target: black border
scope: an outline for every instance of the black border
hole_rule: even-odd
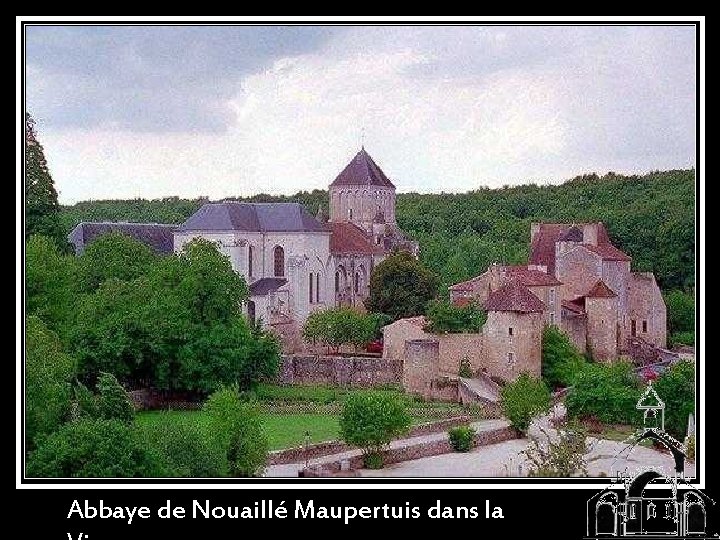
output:
[[[702,358],[700,339],[700,311],[697,300],[703,301],[700,295],[700,271],[698,263],[698,244],[701,240],[700,221],[700,116],[703,112],[700,108],[700,87],[704,82],[701,76],[700,49],[701,21],[537,21],[485,21],[474,19],[466,21],[357,21],[350,22],[334,21],[278,21],[274,20],[258,21],[176,21],[163,23],[156,21],[26,21],[20,20],[21,44],[21,70],[20,79],[22,95],[20,117],[20,137],[24,141],[26,104],[25,85],[26,39],[25,28],[29,26],[250,26],[498,26],[695,26],[695,34],[696,99],[695,188],[695,361],[696,365],[695,394],[696,449],[696,475],[691,484],[701,483],[701,434],[699,429],[701,413],[699,405],[700,383],[700,371],[697,364]],[[156,484],[180,485],[185,484],[292,484],[329,484],[334,483],[343,485],[376,484],[453,484],[457,486],[481,484],[563,484],[584,485],[602,483],[602,477],[578,478],[474,477],[441,477],[351,478],[192,478],[184,479],[172,478],[126,479],[122,478],[52,479],[26,478],[25,473],[26,454],[24,433],[25,419],[25,260],[25,243],[24,238],[25,206],[23,198],[21,206],[23,229],[17,231],[21,244],[22,262],[22,332],[22,407],[20,412],[22,427],[20,485],[90,484],[120,484],[129,485]],[[24,151],[26,147],[23,143],[20,156],[23,164],[23,181],[25,172]],[[24,195],[24,189],[17,192]]]

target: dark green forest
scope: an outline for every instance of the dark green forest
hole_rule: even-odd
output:
[[[633,257],[633,269],[654,272],[663,290],[694,288],[695,258],[694,224],[695,220],[695,170],[655,171],[641,176],[627,176],[610,173],[600,176],[593,174],[576,177],[559,185],[545,186],[530,184],[498,189],[483,188],[463,194],[399,194],[397,198],[397,219],[401,228],[420,243],[422,262],[441,276],[442,287],[482,273],[491,262],[522,263],[528,258],[530,222],[567,222],[604,221],[613,243]],[[172,197],[155,200],[118,200],[88,201],[62,207],[60,220],[68,232],[80,221],[110,220],[181,223],[208,199],[189,200]],[[313,216],[321,205],[326,215],[328,211],[327,191],[315,190],[311,192],[303,191],[291,196],[274,196],[262,194],[242,199],[253,202],[294,201],[304,203]]]

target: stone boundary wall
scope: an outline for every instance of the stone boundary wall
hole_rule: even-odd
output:
[[[278,384],[309,384],[334,385],[364,388],[401,383],[402,377],[402,361],[398,359],[389,359],[378,357],[353,357],[309,355],[286,355],[281,358],[281,363],[277,380]]]
[[[326,441],[302,447],[296,447],[288,449],[273,451],[269,453],[268,465],[275,465],[302,462],[306,460],[349,451],[355,448],[341,441]],[[470,424],[471,419],[467,416],[458,416],[441,420],[412,426],[407,437],[414,437],[444,431],[453,427]]]
[[[425,442],[400,448],[386,450],[383,454],[386,465],[449,453],[454,451],[447,439]],[[353,471],[363,468],[363,455],[357,455],[347,459],[334,461],[326,464],[312,466],[301,470],[298,475],[306,478],[348,475],[353,475]],[[485,446],[518,438],[518,432],[513,428],[509,426],[478,433],[475,438],[476,447]]]

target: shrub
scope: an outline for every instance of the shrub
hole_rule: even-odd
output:
[[[218,438],[210,437],[201,429],[200,425],[177,422],[167,413],[162,413],[159,422],[140,428],[141,435],[148,446],[164,459],[168,476],[190,478],[223,477],[228,475],[228,462],[226,453],[219,443]]]
[[[682,345],[695,346],[695,333],[693,329],[689,331],[677,332],[672,334],[670,340],[672,345]]]
[[[567,335],[555,326],[548,326],[543,330],[542,341],[542,377],[551,388],[572,385],[576,376],[583,368],[586,363],[584,358],[571,342]]]
[[[363,459],[364,467],[368,469],[382,469],[384,466],[384,455],[380,452],[371,452],[364,455]]]
[[[501,391],[501,405],[504,415],[518,431],[525,433],[533,418],[548,411],[550,406],[550,393],[544,382],[531,376],[527,373],[522,373],[516,381],[507,384]]]
[[[528,475],[532,477],[560,477],[565,478],[581,476],[587,476],[587,472],[585,460],[585,454],[587,453],[586,434],[582,427],[575,422],[557,429],[557,436],[554,441],[547,433],[543,432],[546,438],[545,443],[534,439],[530,442],[530,446],[521,453],[529,462]]]
[[[684,439],[687,433],[689,415],[695,412],[695,363],[688,361],[681,361],[668,368],[653,384],[654,388],[658,395],[665,402],[664,420],[665,430],[680,440]]]
[[[460,426],[449,429],[448,433],[449,437],[449,441],[454,450],[458,452],[467,452],[474,448],[476,431],[471,426]]]
[[[458,373],[459,377],[468,378],[473,378],[473,373],[472,368],[468,357],[464,357],[461,361],[459,371]]]
[[[39,443],[40,439],[57,429],[69,415],[71,403],[71,389],[70,382],[75,370],[75,363],[72,357],[63,352],[59,339],[38,317],[31,316],[27,318],[26,333],[26,435],[29,446]]]
[[[136,477],[153,477],[164,476],[167,472],[160,456],[148,449],[136,432],[122,422],[115,420],[101,420],[84,419],[65,424],[59,430],[47,437],[35,451],[30,454],[27,463],[27,475],[31,477]]]
[[[71,417],[72,420],[76,421],[84,418],[89,419],[98,419],[100,415],[97,396],[84,385],[80,382],[76,382],[72,392],[74,396]]]
[[[108,420],[118,420],[131,425],[135,417],[135,408],[128,394],[113,375],[109,373],[102,372],[99,377],[97,385],[99,394],[98,401],[98,412],[101,418]]]
[[[355,392],[348,396],[344,404],[340,420],[340,434],[344,441],[351,445],[359,447],[367,454],[380,452],[393,439],[407,433],[411,423],[411,419],[406,409],[406,402],[393,394],[371,391]]]
[[[626,362],[619,362],[611,364],[595,363],[586,365],[577,376],[574,383],[565,400],[565,404],[569,416],[575,418],[584,418],[592,415],[604,423],[636,424],[641,420],[641,416],[636,407],[640,394],[639,384],[632,365]]]
[[[479,332],[486,321],[487,317],[487,313],[478,307],[477,303],[471,302],[466,305],[460,307],[454,305],[447,300],[434,300],[429,302],[425,312],[428,319],[426,330],[432,333],[475,333]]]
[[[224,387],[212,394],[204,404],[204,408],[210,419],[210,428],[217,442],[224,451],[227,458],[230,475],[242,477],[256,476],[261,473],[267,463],[268,443],[262,428],[262,422],[260,414],[256,406],[252,403],[242,402],[239,397],[238,387],[236,385],[229,387]]]

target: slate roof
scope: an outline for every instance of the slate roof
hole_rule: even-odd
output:
[[[81,255],[89,243],[93,241],[100,236],[113,232],[128,236],[147,245],[159,254],[173,254],[173,234],[179,226],[170,224],[115,222],[81,222],[68,234],[68,239],[75,247],[76,255]]]
[[[585,296],[587,298],[613,298],[617,296],[602,280],[598,280],[595,284]]]
[[[368,185],[395,188],[393,184],[365,150],[364,146],[343,170],[330,185],[332,186],[343,185]]]
[[[331,254],[354,254],[371,255],[375,253],[385,253],[384,247],[379,246],[375,246],[362,229],[350,222],[333,222],[326,225],[331,232],[330,243],[330,250]]]
[[[561,303],[562,307],[573,312],[577,314],[585,314],[585,298],[586,297],[582,296],[572,300],[563,300]]]
[[[511,311],[524,313],[543,312],[545,308],[543,302],[534,295],[527,287],[513,283],[510,283],[491,293],[490,294],[484,306],[487,311]]]
[[[255,232],[321,232],[326,230],[324,226],[309,214],[300,203],[258,203],[230,202],[208,203],[204,205],[180,226],[178,230],[205,231],[224,231],[233,230]]]
[[[250,296],[264,296],[271,292],[273,292],[287,283],[287,279],[274,277],[264,277],[252,283],[249,288],[249,292]]]

